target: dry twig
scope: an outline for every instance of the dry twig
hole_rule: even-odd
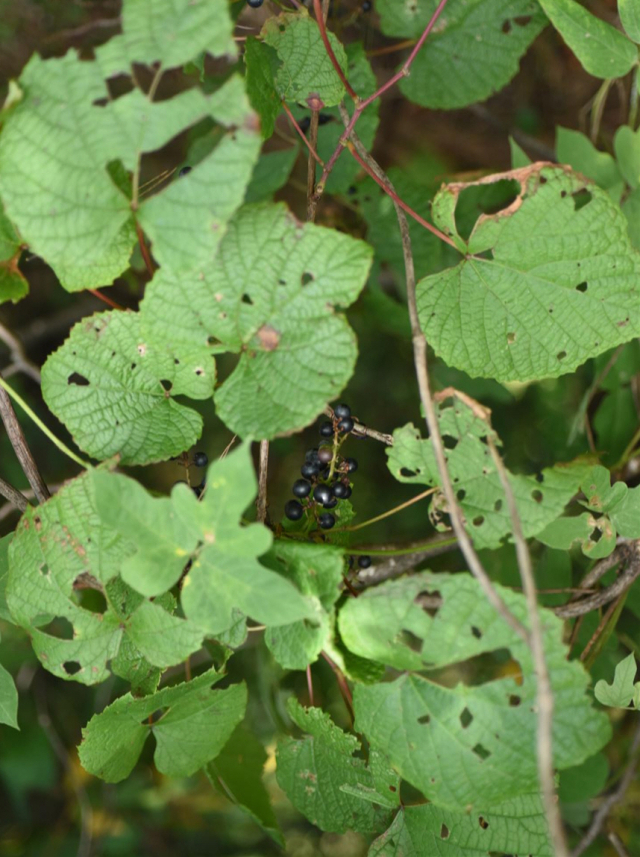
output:
[[[10,399],[5,390],[0,387],[0,416],[21,466],[39,502],[43,503],[49,499],[50,495],[25,438]]]

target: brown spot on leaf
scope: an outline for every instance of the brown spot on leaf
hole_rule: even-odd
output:
[[[275,350],[278,347],[280,339],[280,333],[270,325],[266,324],[261,326],[256,335],[263,349],[270,352]]]

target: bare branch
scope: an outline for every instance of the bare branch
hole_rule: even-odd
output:
[[[498,452],[491,430],[487,435],[487,442],[503,488],[511,520],[521,581],[526,599],[530,629],[530,647],[537,679],[536,701],[537,705],[537,748],[538,770],[544,808],[556,857],[566,857],[568,853],[563,827],[555,792],[552,733],[554,700],[545,656],[542,626],[539,612],[535,582],[529,550],[524,536],[516,502],[506,469]]]
[[[351,433],[356,436],[361,437],[369,437],[385,444],[389,446],[393,446],[393,436],[389,434],[377,431],[357,422],[354,422],[354,427]],[[333,409],[328,405],[324,410],[324,414],[334,420],[335,417]]]
[[[576,847],[571,853],[571,857],[580,857],[600,833],[607,818],[614,806],[622,801],[627,790],[635,776],[640,756],[640,723],[637,724],[629,756],[630,758],[624,773],[616,790],[606,797],[595,814],[587,832]]]
[[[14,507],[23,512],[25,511],[29,504],[29,503],[26,497],[9,483],[0,476],[0,493],[5,499],[9,501],[10,506]]]
[[[432,546],[410,554],[392,556],[379,563],[372,565],[368,568],[358,570],[357,577],[358,588],[365,588],[399,576],[411,570],[430,558],[458,549],[457,543],[449,537],[443,537],[440,545],[435,539]]]
[[[617,556],[617,562],[625,561],[627,566],[614,583],[598,592],[579,600],[570,602],[554,609],[557,616],[564,619],[571,618],[583,615],[604,605],[615,599],[630,587],[633,582],[640,576],[640,559],[638,542],[621,545],[614,552]],[[610,565],[616,565],[613,561]]]
[[[50,498],[50,494],[37,466],[34,458],[27,443],[9,397],[5,390],[0,387],[0,416],[21,466],[39,502],[43,503]]]
[[[259,480],[258,495],[256,503],[257,513],[257,520],[261,523],[265,523],[267,515],[267,489],[268,469],[269,447],[269,441],[263,439],[260,443],[259,474]]]
[[[0,324],[0,340],[6,345],[9,350],[11,361],[11,365],[1,372],[4,377],[9,377],[17,372],[21,372],[31,378],[37,383],[41,384],[41,374],[39,368],[28,359],[22,344],[4,325]]]

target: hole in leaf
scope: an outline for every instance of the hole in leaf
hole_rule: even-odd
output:
[[[461,713],[459,717],[462,728],[465,729],[470,725],[473,720],[473,716],[466,706]]]
[[[422,650],[423,644],[423,640],[404,628],[399,635],[399,642],[412,650],[412,651],[420,653]]]
[[[90,381],[86,377],[82,375],[77,372],[73,372],[72,374],[68,376],[68,385],[86,386],[90,385]]]
[[[567,192],[566,190],[562,190],[560,194],[561,198],[565,198],[567,196]]]
[[[72,623],[66,617],[57,617],[45,625],[37,630],[57,639],[64,640],[72,640],[74,636],[74,631]]]
[[[242,303],[249,305],[253,305],[253,301],[249,295],[250,294],[244,293],[242,297]]]
[[[588,288],[588,283],[586,282],[582,282],[576,286],[576,290],[582,293],[586,292]]]
[[[414,603],[422,608],[422,610],[432,618],[436,616],[442,603],[442,597],[439,591],[430,592],[428,591],[422,591],[414,599]]]
[[[484,523],[484,516],[479,516],[475,517],[472,522],[474,526],[479,527]]]
[[[443,823],[441,827],[440,835],[441,839],[448,839],[448,838],[450,834],[449,830],[445,824]]]
[[[147,726],[151,725],[157,722],[162,717],[165,712],[160,708],[141,721],[141,725]]]
[[[278,284],[282,286],[286,285],[286,281],[283,279],[279,279],[278,282]]]
[[[478,743],[471,749],[481,760],[485,760],[491,756],[491,752],[486,749],[482,744]]]
[[[535,478],[538,483],[543,483],[544,479],[544,475],[541,473],[537,473],[539,474],[536,474]]]
[[[78,673],[82,668],[80,663],[76,661],[68,661],[63,663],[63,668],[68,675],[74,675]]]
[[[396,786],[390,785],[389,788],[390,791],[395,793],[397,790]]]
[[[314,278],[312,274],[308,272],[306,272],[302,274],[301,279],[301,284],[303,287],[307,285],[311,282],[312,282]]]
[[[475,626],[471,626],[471,632],[474,637],[478,639],[482,638],[482,633],[480,629]]]
[[[173,384],[170,380],[164,379],[160,381],[160,383],[163,388],[167,393],[171,391]]]
[[[459,489],[456,494],[458,501],[462,502],[464,499],[466,495],[466,491],[463,489]]]
[[[84,609],[96,614],[104,614],[108,607],[105,595],[96,589],[91,587],[81,589],[78,593],[80,606]]]
[[[516,25],[523,27],[530,23],[532,19],[532,15],[524,15],[520,16],[516,16],[513,20]]]
[[[507,340],[508,344],[513,344],[516,340],[516,333],[514,332],[511,332],[507,333]]]
[[[507,19],[507,20],[504,21],[502,25],[501,30],[503,34],[507,34],[511,32],[512,26],[511,21]]]
[[[536,489],[531,492],[532,499],[537,503],[541,503],[543,499],[543,494],[540,490]]]
[[[451,450],[455,449],[458,444],[458,438],[453,437],[450,435],[443,435],[442,439],[443,443],[443,446],[447,449]]]
[[[494,511],[499,512],[502,508],[503,504],[501,499],[499,499],[495,501],[494,506]]]
[[[511,707],[518,707],[521,703],[521,699],[522,698],[517,695],[513,694],[508,696],[508,700],[510,708]]]
[[[602,532],[599,528],[595,528],[590,537],[590,541],[594,543],[595,543],[599,542],[602,537]]]
[[[585,188],[580,190],[573,193],[572,196],[574,204],[574,209],[577,211],[589,204],[592,200],[593,196],[591,192]]]
[[[563,350],[559,352],[558,351],[557,358],[560,361],[566,358],[567,354],[568,353],[564,350]]]
[[[410,478],[416,476],[416,471],[409,470],[408,468],[402,467],[400,471],[400,475],[406,478]]]
[[[50,569],[46,563],[42,563],[39,567],[39,571],[44,577],[48,577],[50,573]]]
[[[430,719],[431,719],[429,714],[421,715],[418,719],[418,723],[422,725],[426,725],[430,723]]]

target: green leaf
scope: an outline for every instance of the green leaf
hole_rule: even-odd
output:
[[[157,595],[175,585],[190,561],[189,570],[182,582],[181,603],[187,619],[203,633],[216,634],[229,629],[234,622],[234,609],[268,626],[287,624],[315,614],[313,607],[290,582],[260,564],[256,557],[266,552],[271,544],[271,534],[262,524],[240,525],[241,516],[256,494],[256,480],[251,461],[249,444],[244,444],[208,468],[206,489],[199,501],[185,484],[175,485],[170,498],[153,498],[131,478],[120,475],[96,472],[93,476],[99,512],[103,522],[131,541],[132,555],[122,564],[122,575],[130,586],[145,595]],[[175,647],[191,638],[191,630],[176,627]],[[157,617],[149,615],[150,629],[145,633],[152,633]],[[136,645],[142,650],[140,637],[136,636]]]
[[[65,424],[80,447],[93,457],[103,460],[118,453],[123,464],[145,464],[174,456],[193,445],[202,432],[202,417],[193,410],[177,403],[173,397],[181,394],[199,400],[211,396],[215,380],[215,366],[211,358],[185,343],[181,347],[168,339],[148,337],[140,313],[112,311],[95,315],[76,324],[64,344],[47,359],[42,372],[43,395],[48,406]]]
[[[18,696],[16,687],[13,679],[10,673],[0,664],[0,723],[5,724],[19,731],[17,718],[18,706]]]
[[[345,644],[356,653],[376,659],[399,670],[438,670],[507,647],[520,669],[481,684],[445,686],[417,675],[404,675],[390,683],[355,687],[356,732],[363,732],[373,747],[386,755],[395,770],[434,803],[461,811],[484,807],[537,790],[538,784],[536,749],[536,680],[529,649],[482,597],[479,585],[469,574],[420,573],[415,576],[384,584],[347,601],[339,614],[340,631]],[[589,678],[581,663],[566,660],[567,650],[562,641],[563,623],[548,611],[540,608],[546,657],[554,696],[554,765],[560,769],[576,765],[605,745],[611,732],[607,717],[594,711],[585,692]],[[495,585],[504,602],[523,624],[528,625],[525,596]],[[417,596],[433,596],[423,610]]]
[[[598,753],[588,759],[579,766],[562,771],[559,778],[558,791],[558,796],[561,803],[576,803],[592,799],[601,793],[606,787],[609,775],[609,764],[605,753]]]
[[[6,600],[6,590],[9,572],[9,548],[15,533],[10,533],[0,539],[0,619],[10,622],[14,621],[13,620],[8,608]]]
[[[610,684],[603,680],[598,681],[595,686],[594,691],[597,700],[606,706],[624,708],[629,706],[634,695],[634,686],[637,667],[633,652],[616,665],[613,683]]]
[[[99,714],[93,716],[83,731],[83,740],[79,747],[80,762],[88,772],[108,782],[117,782],[126,778],[133,769],[149,734],[153,733],[156,740],[154,759],[159,772],[172,776],[189,776],[214,759],[223,748],[235,728],[244,716],[247,697],[245,684],[233,685],[224,690],[211,690],[223,676],[211,670],[189,682],[166,688],[141,699],[135,699],[129,694],[120,697]],[[146,720],[158,711],[162,711],[161,717],[150,724]]]
[[[618,128],[614,138],[614,149],[620,170],[629,186],[633,189],[640,187],[640,130],[634,132],[629,126],[625,125]]]
[[[317,708],[304,709],[291,697],[288,702],[288,711],[294,721],[307,735],[301,740],[286,738],[278,743],[276,776],[279,786],[284,790],[294,806],[314,824],[328,832],[342,832],[352,830],[363,833],[379,832],[389,823],[391,813],[399,800],[399,782],[378,753],[371,753],[369,767],[353,754],[361,748],[357,739],[338,728],[326,713]]]
[[[18,264],[22,251],[22,243],[13,225],[5,215],[0,204],[0,304],[10,300],[15,303],[27,295],[29,288],[28,282],[19,269]]]
[[[447,446],[448,467],[469,532],[477,548],[497,548],[512,531],[512,523],[500,478],[484,438],[492,429],[465,404],[456,400],[453,405],[438,404],[439,428]],[[537,476],[508,474],[518,509],[525,537],[534,536],[559,517],[589,471],[589,466],[579,459],[575,462],[547,468]],[[394,431],[394,445],[387,448],[388,466],[395,478],[402,482],[438,486],[441,482],[431,442],[422,438],[412,423]],[[430,518],[437,526],[446,508],[440,492],[431,500]]]
[[[518,169],[530,165],[532,161],[523,149],[519,145],[513,137],[509,135],[509,142],[511,158],[511,169]]]
[[[263,138],[268,139],[273,135],[275,128],[275,121],[282,108],[280,99],[274,85],[274,79],[278,63],[277,56],[273,50],[253,36],[249,36],[246,40],[243,57],[246,68],[246,87],[247,95],[254,110],[259,114],[261,122],[261,131]]]
[[[284,186],[287,182],[299,153],[299,148],[297,145],[290,148],[262,154],[255,165],[251,180],[245,194],[245,202],[249,203],[263,201],[271,198],[275,192]]]
[[[7,586],[7,602],[14,621],[29,632],[35,653],[45,668],[59,677],[92,685],[108,677],[107,663],[118,655],[123,638],[128,639],[130,645],[124,655],[129,660],[145,657],[150,667],[166,667],[177,664],[202,645],[203,631],[167,611],[159,600],[152,604],[127,588],[117,576],[122,563],[134,551],[134,546],[100,519],[96,510],[91,474],[87,473],[64,486],[53,498],[36,508],[29,507],[23,516],[9,550],[10,571]],[[80,605],[74,591],[79,585],[100,591],[107,602],[101,612],[95,612]]]
[[[627,221],[628,233],[631,244],[635,250],[640,251],[640,187],[630,193],[622,204],[622,210]]]
[[[345,93],[344,87],[326,51],[316,22],[310,18],[307,11],[303,9],[299,12],[283,12],[279,16],[269,18],[264,25],[260,34],[266,43],[275,49],[282,64],[275,79],[275,86],[282,99],[291,102],[308,102],[309,98],[320,99],[322,106],[330,107],[340,103]],[[331,32],[327,34],[337,60],[343,71],[347,70],[346,54],[340,42]]]
[[[411,67],[410,75],[401,82],[401,89],[408,98],[426,107],[451,109],[484,100],[504,87],[517,72],[520,58],[545,24],[545,19],[537,3],[527,0],[450,0]],[[376,4],[383,34],[403,38],[419,38],[438,5],[437,0],[415,3],[399,3],[395,0],[380,0]]]
[[[225,133],[211,153],[196,165],[189,174],[171,183],[161,192],[143,201],[138,212],[139,221],[152,242],[153,257],[161,264],[182,275],[210,265],[227,228],[227,223],[242,203],[261,145],[258,117],[251,109],[244,88],[244,80],[238,75],[234,75],[218,90],[209,97],[209,112],[216,121],[225,127]]]
[[[624,189],[624,182],[620,171],[616,162],[610,154],[598,151],[589,138],[580,132],[558,127],[556,131],[556,149],[558,160],[561,164],[567,164],[574,170],[593,180],[598,186],[607,191],[615,202],[619,202]]]
[[[622,33],[607,23],[597,18],[574,0],[539,0],[540,4],[551,21],[587,72],[596,77],[607,79],[625,76],[638,60],[638,49]]]
[[[215,262],[192,276],[157,274],[140,310],[153,334],[171,342],[176,349],[201,348],[203,355],[211,351],[210,341],[220,342],[216,349],[241,352],[237,367],[216,392],[215,400],[220,418],[240,437],[268,438],[305,427],[343,388],[353,371],[356,355],[355,336],[343,316],[333,311],[331,305],[349,306],[356,298],[365,283],[371,260],[371,250],[366,244],[336,231],[309,224],[299,225],[283,204],[244,206],[230,225]],[[331,371],[327,371],[325,350],[331,342]]]
[[[618,10],[621,22],[624,29],[628,36],[636,43],[640,43],[640,9],[634,0],[618,0]]]
[[[526,794],[486,808],[474,809],[473,813],[451,811],[431,804],[405,807],[396,816],[390,828],[372,844],[367,857],[421,857],[425,855],[445,854],[449,857],[485,857],[490,853],[526,854],[530,857],[554,857],[548,833],[548,828],[540,797],[536,794]]]
[[[593,516],[587,513],[574,517],[562,517],[552,522],[540,532],[536,534],[536,539],[553,548],[560,550],[569,550],[575,542],[587,542],[594,531],[596,522]]]
[[[430,344],[446,362],[475,376],[491,377],[499,381],[524,381],[557,376],[574,370],[580,363],[614,346],[634,338],[640,330],[640,298],[636,288],[640,259],[630,246],[625,219],[606,193],[565,169],[539,164],[499,176],[518,180],[521,192],[509,209],[479,218],[468,242],[468,255],[458,266],[420,281],[417,292],[420,321]],[[445,185],[434,201],[434,217],[438,226],[454,236],[456,232],[453,217],[457,198],[466,185]],[[499,177],[479,180],[492,183]]]
[[[263,562],[293,582],[304,595],[311,598],[316,608],[316,619],[306,619],[292,624],[266,629],[265,642],[277,661],[286,669],[303,669],[315,661],[331,636],[334,616],[333,607],[339,596],[344,564],[341,550],[328,545],[287,542],[278,540]]]
[[[122,11],[123,34],[115,37],[99,49],[100,58],[107,74],[129,73],[132,62],[148,65],[160,60],[165,68],[172,68],[196,59],[203,50],[215,56],[227,55],[230,59],[236,57],[237,49],[233,37],[233,27],[225,0],[157,0],[151,5],[134,0],[124,0]]]
[[[244,724],[240,724],[215,760],[206,766],[205,772],[214,788],[225,797],[232,800],[244,811],[278,844],[284,847],[284,841],[267,792],[262,780],[263,768],[268,756],[263,746],[253,733]]]

